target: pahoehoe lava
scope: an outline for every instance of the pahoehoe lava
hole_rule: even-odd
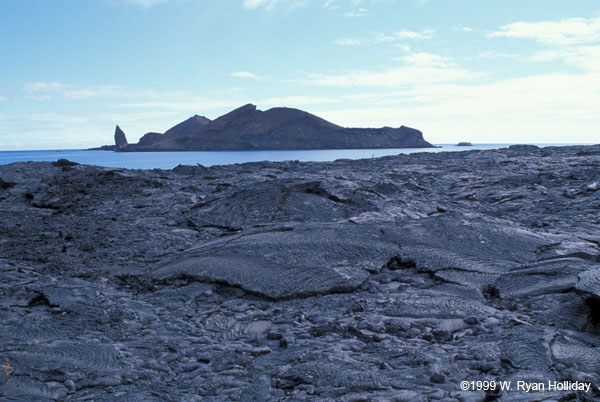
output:
[[[187,401],[363,401],[598,400],[600,392],[600,145],[563,147],[514,146],[498,150],[416,154],[329,163],[264,162],[212,167],[180,166],[172,170],[132,170],[80,165],[64,160],[53,163],[25,162],[0,167],[0,398],[4,400]],[[590,392],[550,390],[543,393],[461,391],[462,380],[580,381],[593,383]]]

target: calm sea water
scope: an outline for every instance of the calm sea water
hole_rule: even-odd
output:
[[[275,151],[205,151],[183,152],[142,152],[124,153],[108,151],[68,150],[0,151],[0,165],[23,161],[54,161],[63,158],[80,163],[109,167],[114,167],[136,169],[170,169],[180,164],[187,165],[194,165],[199,163],[205,166],[263,161],[284,161],[288,160],[311,161],[332,161],[338,159],[359,159],[420,152],[436,152],[478,150],[495,149],[507,147],[511,144],[475,144],[470,147],[459,147],[455,145],[438,144],[439,148],[370,149],[334,150],[297,150]],[[552,145],[576,145],[574,144],[535,144],[542,147]]]

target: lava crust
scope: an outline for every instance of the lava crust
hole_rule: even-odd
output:
[[[0,396],[8,400],[183,401],[361,401],[598,400],[600,380],[600,145],[564,147],[515,146],[498,150],[416,154],[329,163],[265,162],[204,168],[181,166],[173,170],[128,170],[64,163],[17,163],[0,167]],[[458,386],[464,380],[579,381],[593,383],[590,392],[551,390],[543,393],[464,391]]]

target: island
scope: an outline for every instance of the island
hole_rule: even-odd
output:
[[[349,149],[414,148],[430,148],[435,147],[425,140],[421,131],[410,127],[350,128],[339,126],[307,112],[298,109],[281,107],[274,108],[264,111],[257,110],[256,105],[248,104],[228,113],[212,121],[206,117],[196,115],[185,121],[180,123],[163,133],[149,132],[142,136],[137,144],[130,144],[121,128],[117,126],[115,130],[115,145],[108,145],[92,149],[122,152],[173,151],[267,150]]]
[[[456,145],[459,146],[463,146],[467,147],[468,146],[472,146],[472,143],[470,142],[460,142]]]

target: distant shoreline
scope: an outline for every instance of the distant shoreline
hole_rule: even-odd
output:
[[[141,169],[151,169],[156,168],[169,169],[181,164],[189,164],[194,165],[199,163],[205,166],[234,164],[247,162],[268,161],[276,162],[281,161],[298,160],[304,162],[326,162],[338,159],[360,159],[401,154],[426,153],[467,152],[507,148],[513,144],[508,143],[486,144],[475,144],[469,147],[464,147],[453,144],[436,144],[434,148],[359,149],[313,150],[288,150],[274,151],[270,150],[254,151],[187,151],[135,152],[109,152],[84,149],[61,149],[60,153],[56,149],[42,150],[22,150],[0,151],[0,166],[15,162],[30,161],[55,161],[61,158],[72,160],[79,163],[110,167]],[[552,147],[579,146],[589,146],[594,144],[532,144],[541,148]]]
[[[200,164],[204,166],[225,165],[265,161],[277,162],[288,161],[313,162],[328,162],[340,159],[348,159],[352,160],[376,158],[400,154],[428,153],[471,152],[508,148],[511,144],[475,144],[469,147],[462,147],[455,144],[435,144],[436,148],[357,149],[341,150],[295,150],[273,151],[188,151],[166,152],[116,152],[94,151],[83,149],[63,149],[58,153],[56,149],[45,150],[0,151],[0,165],[5,165],[16,162],[33,161],[47,161],[52,162],[58,159],[67,159],[81,164],[94,165],[115,168],[140,169],[171,169],[179,165],[195,165]],[[534,144],[540,148],[572,146],[588,146],[593,144]]]
[[[511,145],[534,145],[539,147],[560,146],[585,146],[598,145],[595,143],[520,143],[511,142],[507,143],[472,143],[472,147],[483,146],[505,146],[507,147]],[[37,149],[8,149],[0,150],[0,153],[5,152],[57,152],[55,153],[74,151],[94,151],[101,150],[100,147],[92,147],[90,148],[59,148]],[[237,150],[203,151],[143,151],[146,152],[178,152],[182,153],[189,152],[242,152],[265,151],[305,151],[303,150],[290,149],[284,150],[272,150],[268,149],[258,150]],[[453,147],[458,146],[457,143],[433,143],[433,148]],[[413,149],[411,148],[354,148],[357,149]],[[314,151],[329,150],[331,149],[306,149],[306,151]],[[471,150],[474,148],[464,149],[465,151]],[[344,149],[333,149],[332,150],[342,150]],[[426,150],[431,148],[422,148]]]

